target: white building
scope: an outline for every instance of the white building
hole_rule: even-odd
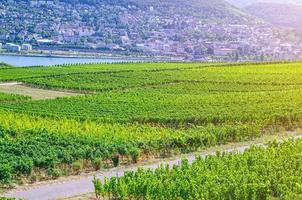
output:
[[[12,43],[6,43],[4,46],[5,49],[9,48],[11,46],[15,44]]]
[[[20,52],[21,51],[21,47],[22,46],[11,43],[7,43],[6,42],[5,47],[7,50],[7,51],[12,52]]]
[[[214,55],[217,56],[228,56],[233,54],[237,51],[236,49],[226,48],[215,48],[214,51]]]
[[[31,51],[32,49],[32,45],[28,44],[22,44],[21,49],[25,51]]]
[[[48,45],[56,43],[53,41],[55,40],[45,39],[39,39],[37,40],[38,44],[44,45]]]
[[[55,4],[53,0],[31,0],[30,3],[31,6],[48,5],[46,4],[50,5],[54,5]]]

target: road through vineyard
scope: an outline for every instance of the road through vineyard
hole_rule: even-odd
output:
[[[56,181],[53,183],[47,183],[47,182],[39,184],[36,186],[26,186],[10,192],[3,196],[11,197],[24,198],[30,200],[53,200],[59,198],[70,197],[88,193],[94,192],[93,183],[92,185],[93,176],[83,176],[85,177],[76,178],[68,180]],[[96,176],[102,180],[106,178],[115,177],[119,177],[123,176],[125,171],[135,171],[139,168],[150,169],[155,169],[162,165],[167,165],[171,166],[180,164],[183,159],[188,159],[189,163],[191,163],[195,160],[197,156],[202,156],[215,155],[217,151],[226,152],[243,152],[252,145],[249,143],[242,143],[237,145],[237,147],[231,147],[227,145],[221,147],[206,151],[194,154],[183,155],[178,157],[149,164],[140,165],[124,167],[113,169],[99,173]],[[273,137],[265,142],[276,141],[280,142],[286,140],[290,138],[294,139],[298,139],[302,138],[302,136],[297,132],[295,136],[286,138],[280,139]],[[258,146],[265,146],[265,143],[260,143],[254,140],[253,145]]]

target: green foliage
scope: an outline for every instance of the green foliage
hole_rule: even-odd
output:
[[[0,70],[3,69],[7,69],[12,68],[12,66],[2,62],[0,62]]]
[[[100,170],[102,166],[103,163],[101,162],[103,162],[101,158],[94,158],[92,161],[92,165],[96,171]]]
[[[228,67],[216,66],[199,66],[193,63],[191,68],[185,65],[173,69],[170,65],[160,70],[157,65],[144,67],[140,69],[135,68],[131,71],[101,72],[83,73],[90,68],[84,68],[82,74],[64,74],[65,68],[60,76],[26,79],[29,83],[41,86],[86,90],[104,91],[119,90],[115,92],[106,92],[99,94],[70,98],[63,98],[52,100],[29,102],[14,104],[2,105],[3,108],[54,117],[64,117],[82,120],[91,120],[103,123],[131,123],[135,122],[144,123],[156,123],[178,127],[189,124],[198,125],[242,122],[243,123],[261,123],[265,126],[277,123],[299,120],[301,104],[301,75],[302,69],[300,63],[289,63],[291,64],[267,65],[248,65]],[[91,70],[97,68],[92,65]],[[124,68],[128,69],[128,64]]]
[[[252,147],[243,153],[226,153],[216,156],[209,156],[205,158],[200,157],[190,165],[186,159],[179,165],[171,167],[162,166],[155,170],[144,169],[140,169],[136,172],[127,172],[122,178],[113,178],[101,184],[100,180],[94,179],[94,183],[98,183],[95,188],[96,194],[105,193],[109,196],[113,196],[122,199],[172,199],[228,199],[232,200],[237,199],[272,199],[272,197],[284,199],[299,199],[302,193],[301,185],[302,181],[300,174],[302,173],[301,152],[302,154],[302,140],[297,141],[289,141],[281,144],[273,143],[266,148],[258,147]]]
[[[10,198],[4,197],[0,197],[0,200],[18,200],[15,198]],[[20,200],[21,200],[21,199],[20,198]]]
[[[0,166],[4,165],[9,168],[9,180],[17,178],[21,176],[34,177],[33,170],[47,170],[49,176],[54,177],[61,175],[60,166],[66,166],[77,174],[86,167],[92,167],[97,171],[104,165],[118,166],[125,158],[130,162],[136,163],[141,156],[152,154],[163,155],[169,155],[173,153],[186,153],[210,146],[246,140],[279,130],[290,130],[301,127],[302,90],[301,85],[302,63],[258,64],[184,63],[137,63],[135,64],[86,65],[73,65],[49,67],[14,68],[0,70],[0,81],[12,80],[25,82],[37,87],[80,90],[88,95],[82,96],[40,101],[29,101],[23,97],[12,97],[8,95],[0,94]],[[124,191],[123,185],[120,190]]]
[[[11,181],[12,175],[12,169],[10,165],[6,164],[0,164],[0,182],[3,183],[9,183]]]
[[[97,176],[94,176],[93,182],[95,190],[96,198],[99,199],[100,199],[101,196],[105,197],[103,196],[105,196],[104,191],[104,187],[103,189],[102,184],[100,180],[95,177]]]
[[[75,173],[79,174],[82,169],[83,169],[83,165],[82,162],[78,161],[77,161],[73,163],[72,164],[72,168]]]
[[[49,168],[48,171],[48,175],[53,178],[57,178],[61,176],[62,175],[62,171],[61,173],[60,169],[54,168]],[[32,178],[34,178],[33,176]]]
[[[119,164],[119,156],[129,156],[135,163],[142,152],[154,153],[163,151],[168,152],[175,150],[186,152],[195,150],[201,147],[209,146],[230,141],[237,137],[250,137],[256,135],[257,130],[252,130],[255,126],[240,125],[228,126],[215,126],[211,125],[203,127],[176,130],[168,128],[163,128],[137,124],[131,125],[123,125],[113,124],[101,125],[90,122],[83,123],[71,120],[57,120],[7,112],[0,112],[0,123],[3,127],[0,130],[0,164],[8,164],[12,169],[12,174],[15,176],[21,175],[30,176],[32,168],[51,169],[50,172],[61,164],[67,164],[74,168],[75,172],[79,173],[83,166],[78,160],[88,160],[92,161],[92,166],[97,170],[101,167],[102,163],[101,157],[106,160],[113,159],[115,167]],[[49,173],[49,176],[53,177],[53,173]]]
[[[0,103],[11,102],[15,102],[27,100],[31,99],[30,97],[18,95],[12,94],[1,93],[0,91]]]
[[[119,155],[116,155],[112,157],[112,161],[115,168],[116,167],[118,166],[120,162],[120,158]]]
[[[19,172],[21,174],[23,174],[29,176],[31,173],[33,169],[33,161],[29,158],[25,158],[21,157],[20,159],[16,161],[13,165],[14,165],[14,171]]]
[[[129,148],[129,153],[131,156],[133,163],[137,163],[138,161],[138,159],[140,155],[140,150],[137,148],[131,148],[130,150]]]
[[[6,69],[0,70],[0,81],[2,82],[6,81],[17,80],[26,82],[27,79],[42,80],[52,79],[56,77],[71,75],[92,74],[105,73],[107,74],[118,72],[137,70],[159,70],[163,68],[166,69],[175,69],[175,63],[129,63],[125,64],[90,64],[72,65],[68,64],[64,65],[48,67],[36,67],[16,68]],[[183,68],[202,67],[216,65],[222,65],[222,63],[214,63],[216,64],[208,63],[178,63],[177,66],[179,68]],[[41,82],[41,86],[52,87],[52,84],[48,86],[48,85]],[[60,86],[64,88],[64,83]],[[28,82],[32,82],[30,80]]]

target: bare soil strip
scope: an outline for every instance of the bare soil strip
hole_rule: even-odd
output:
[[[27,200],[53,200],[61,198],[68,198],[68,200],[86,199],[92,197],[87,193],[91,193],[95,190],[92,183],[93,177],[95,175],[103,181],[104,181],[105,177],[109,178],[112,177],[121,177],[127,171],[135,171],[139,168],[151,169],[155,169],[162,165],[167,165],[171,166],[176,165],[180,163],[182,159],[188,159],[189,163],[191,163],[195,160],[198,155],[204,157],[210,155],[215,155],[217,151],[226,152],[235,152],[233,151],[243,152],[252,145],[261,146],[265,146],[269,142],[276,141],[280,142],[289,139],[298,139],[302,138],[302,133],[300,129],[299,131],[295,132],[289,132],[277,135],[264,136],[264,137],[256,139],[252,141],[239,143],[229,144],[211,148],[200,152],[178,156],[168,159],[160,159],[151,161],[148,163],[142,163],[125,167],[120,167],[107,170],[100,171],[100,172],[71,177],[63,178],[59,179],[55,181],[48,181],[26,186],[21,186],[14,190],[9,191],[1,196],[23,198]],[[73,198],[69,198],[67,197],[75,197]]]
[[[22,83],[16,82],[9,82],[7,83],[0,83],[0,92],[10,94],[15,94],[19,95],[28,96],[32,97],[33,100],[54,99],[61,97],[66,97],[82,95],[82,94],[70,92],[61,91],[51,90],[41,89],[28,86]]]

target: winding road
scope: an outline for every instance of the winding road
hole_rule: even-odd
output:
[[[30,186],[25,186],[8,192],[1,195],[5,197],[10,197],[23,198],[27,200],[52,200],[60,198],[64,198],[93,192],[94,188],[92,183],[93,175],[89,175],[81,177],[74,179],[68,179],[61,181],[56,181],[52,183],[47,182],[36,185]],[[108,178],[115,176],[119,177],[123,175],[125,171],[135,171],[139,168],[154,169],[158,168],[161,165],[167,165],[172,166],[180,163],[182,159],[188,159],[191,164],[195,160],[198,155],[203,157],[216,154],[217,149],[213,148],[213,149],[194,154],[188,154],[173,158],[169,160],[161,160],[153,163],[136,165],[111,169],[107,171],[99,172],[96,176],[100,178],[103,182],[106,176]],[[227,147],[227,146],[219,148],[220,152],[235,152],[233,151],[243,152],[252,145],[252,144],[243,144],[236,147]],[[296,135],[288,138],[298,139],[302,139],[302,135]],[[265,143],[257,143],[253,145],[260,146],[265,146]],[[278,139],[279,142],[284,139]]]

